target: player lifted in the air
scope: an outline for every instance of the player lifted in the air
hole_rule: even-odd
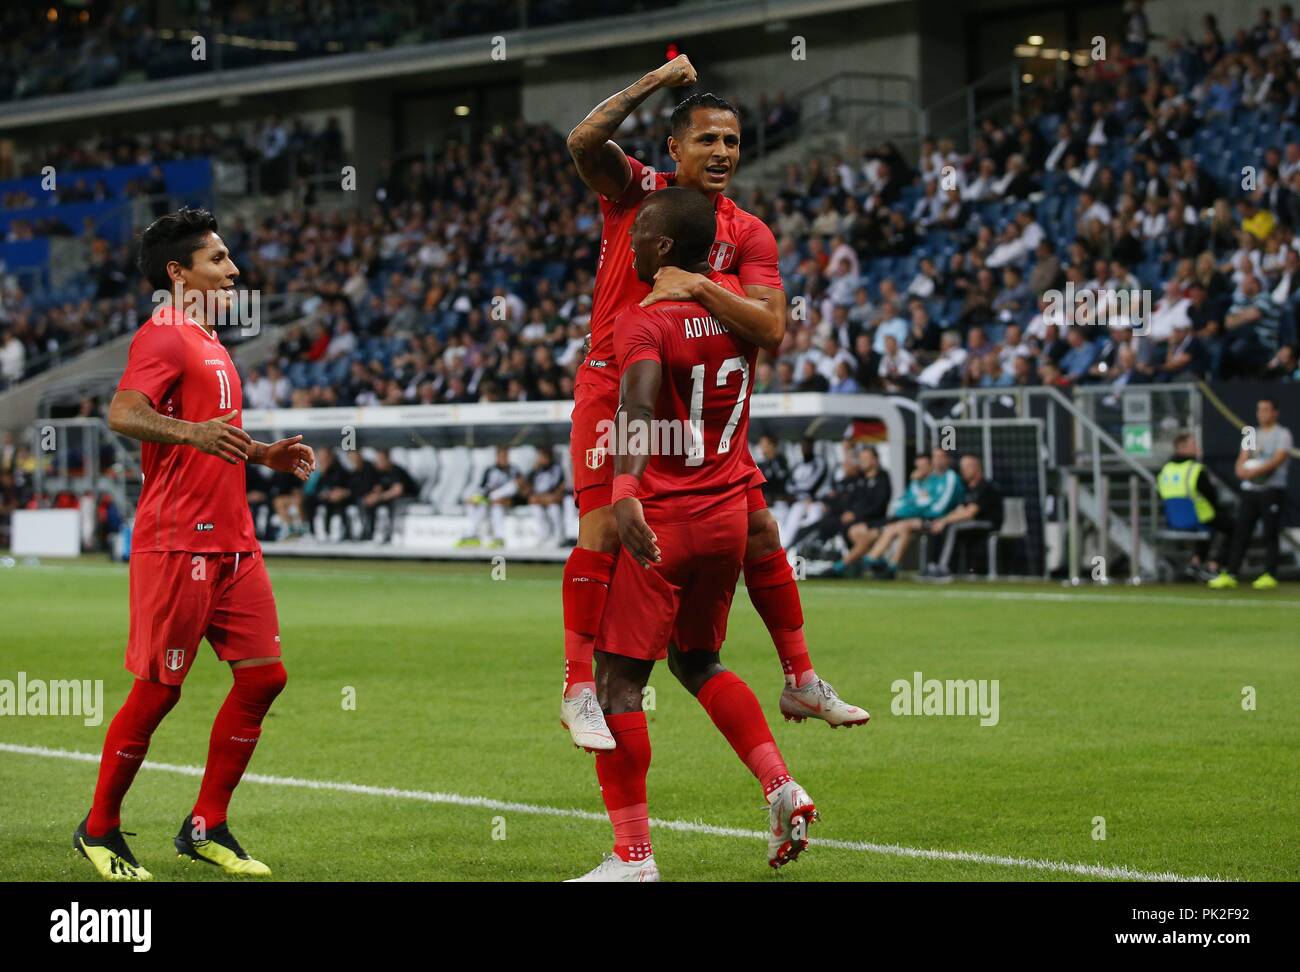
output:
[[[206,765],[197,800],[172,843],[182,856],[215,865],[232,875],[267,876],[271,870],[244,851],[227,826],[227,807],[260,738],[263,717],[286,683],[275,603],[246,498],[245,463],[256,463],[306,480],[315,466],[313,451],[297,436],[268,444],[253,440],[241,427],[242,393],[240,377],[215,328],[231,307],[238,272],[209,212],[183,209],[155,220],[143,233],[138,265],[154,289],[167,295],[131,341],[127,365],[110,406],[108,420],[113,430],[142,442],[143,488],[138,502],[130,562],[130,625],[125,665],[136,677],[128,696],[107,730],[91,811],[74,832],[73,844],[106,879],[147,880],[152,876],[134,857],[120,830],[121,803],[147,753],[152,734],[179,699],[182,685],[204,637],[232,670],[233,685],[212,726]]]
[[[611,459],[601,445],[601,423],[612,420],[618,401],[619,374],[614,357],[615,317],[628,307],[668,300],[695,299],[734,334],[761,349],[776,350],[785,335],[786,298],[781,285],[776,242],[767,225],[723,195],[739,165],[740,121],[733,106],[712,94],[692,95],[672,113],[668,151],[676,163],[675,173],[659,173],[625,154],[611,139],[627,116],[657,90],[694,84],[697,73],[683,54],[597,106],[569,135],[568,146],[582,179],[600,196],[604,225],[591,314],[591,351],[576,375],[570,446],[580,518],[578,540],[562,574],[566,665],[561,717],[576,745],[599,752],[615,746],[593,694],[592,653],[618,549],[618,532],[610,505]],[[800,598],[775,519],[767,509],[761,487],[764,482],[741,439],[741,450],[752,471],[744,570],[747,592],[771,634],[786,677],[779,707],[787,719],[819,718],[833,726],[866,724],[868,713],[839,699],[813,669],[805,639]],[[705,193],[715,209],[717,234],[708,251],[704,269],[739,286],[729,287],[705,273],[667,265],[642,281],[634,269],[628,235],[639,205],[649,193],[672,184]]]
[[[757,347],[731,333],[700,301],[671,299],[645,308],[633,304],[618,314],[614,344],[622,375],[612,499],[621,549],[596,644],[598,697],[617,747],[596,754],[596,768],[603,798],[614,829],[614,853],[579,881],[655,881],[659,877],[652,853],[646,787],[651,750],[641,696],[656,660],[667,657],[672,673],[699,702],[762,787],[770,808],[769,863],[775,868],[795,859],[804,848],[816,808],[806,792],[791,778],[752,690],[718,661],[733,595],[746,550],[753,465],[747,446],[750,397]],[[712,200],[695,190],[667,187],[649,196],[641,206],[630,234],[639,277],[649,282],[661,266],[678,267],[709,276],[718,286],[739,292],[740,285],[706,264],[716,225]]]

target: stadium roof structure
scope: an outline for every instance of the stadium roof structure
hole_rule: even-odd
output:
[[[225,71],[203,70],[190,77],[164,79],[0,104],[0,131],[45,124],[72,121],[91,115],[104,116],[220,100],[491,65],[494,61],[493,40],[503,37],[510,62],[522,64],[550,57],[565,57],[646,42],[647,37],[671,36],[677,38],[757,26],[790,18],[824,15],[887,4],[888,0],[722,0],[718,2],[512,31],[466,38],[304,60],[277,66],[262,66]]]

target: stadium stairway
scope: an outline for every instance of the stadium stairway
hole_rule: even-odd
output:
[[[131,335],[122,335],[105,344],[89,350],[70,361],[41,373],[0,393],[0,428],[20,429],[26,426],[40,415],[40,406],[51,394],[69,394],[79,390],[101,387],[105,376],[113,373],[113,383],[125,367]]]
[[[64,363],[39,374],[0,393],[0,429],[20,430],[48,412],[48,408],[55,403],[77,403],[84,395],[98,396],[106,403],[125,367],[132,334],[124,334],[100,346],[93,348]],[[264,327],[259,334],[228,347],[241,371],[261,364],[275,353],[277,327]]]

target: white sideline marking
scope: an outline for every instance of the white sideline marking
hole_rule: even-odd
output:
[[[1106,594],[1082,591],[1074,592],[982,590],[975,588],[968,590],[939,589],[933,590],[912,587],[885,589],[881,586],[866,584],[860,586],[838,585],[818,588],[819,593],[825,591],[862,596],[910,598],[927,600],[935,598],[1017,601],[1078,602],[1106,603],[1113,605],[1136,604],[1156,604],[1213,607],[1225,606],[1254,608],[1269,607],[1300,608],[1300,599],[1269,599],[1266,595],[1254,598],[1226,598],[1214,596],[1193,597],[1147,594]]]
[[[862,583],[823,581],[803,590],[842,595],[930,600],[949,599],[1099,603],[1115,605],[1179,605],[1191,607],[1300,608],[1300,599],[1274,597],[1267,594],[1231,597],[1220,595],[1194,597],[1169,594],[1127,593],[1118,582],[1114,593],[1083,590],[1072,591],[988,590],[976,585],[967,590],[941,586],[921,586],[903,582]],[[412,569],[401,573],[389,573],[347,568],[308,567],[281,560],[268,567],[274,578],[315,577],[331,580],[352,580],[385,582],[397,577],[416,576],[419,562],[411,561]],[[44,564],[23,566],[25,570],[94,574],[118,573],[125,577],[125,565]],[[498,584],[486,572],[444,571],[438,577]],[[509,580],[510,584],[542,584],[555,587],[555,578],[516,577]],[[531,563],[526,566],[553,566]]]
[[[995,865],[1077,875],[1085,877],[1152,882],[1200,882],[1221,880],[1217,877],[1180,875],[1170,872],[1144,872],[1124,866],[1091,865],[961,851],[914,848],[891,844],[813,838],[810,845],[843,850],[919,859]],[[607,822],[606,814],[573,808],[563,808],[447,793],[380,787],[359,784],[247,773],[242,781],[278,786],[414,800],[423,802],[601,822]],[[651,819],[650,824],[657,829],[758,841],[766,839],[767,833],[688,821]],[[98,764],[100,758],[98,754],[34,746],[0,743],[0,752]],[[195,777],[203,776],[203,767],[145,761],[143,769]]]

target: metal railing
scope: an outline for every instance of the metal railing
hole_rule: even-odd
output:
[[[840,72],[809,86],[789,99],[799,110],[798,130],[801,137],[832,130],[846,132],[852,146],[862,148],[868,138],[910,139],[920,135],[924,128],[924,115],[919,103],[916,80],[908,75],[873,72]],[[759,155],[767,154],[765,126],[759,125]],[[896,124],[879,125],[879,119],[888,119]]]
[[[965,134],[967,149],[973,145],[980,121],[1008,108],[1018,112],[1021,102],[1022,66],[1013,62],[997,68],[926,106],[922,113],[923,136],[937,138]],[[959,105],[960,117],[955,121],[940,125],[936,120],[947,105]]]
[[[57,493],[70,492],[79,496],[107,492],[113,497],[124,517],[132,515],[142,480],[142,474],[138,458],[110,428],[104,418],[39,419],[28,428],[29,443],[36,462],[33,477],[34,493],[48,503]]]
[[[1158,468],[1173,454],[1174,441],[1180,433],[1202,429],[1203,396],[1198,385],[1190,383],[1129,386],[1119,391],[1103,385],[1075,387],[1072,392],[1074,402],[1094,424],[1122,442],[1124,451],[1153,469]],[[1080,434],[1087,436],[1087,429],[1080,427]]]
[[[1047,463],[1059,471],[1069,527],[1069,571],[1072,581],[1077,581],[1081,547],[1078,526],[1079,511],[1089,509],[1104,558],[1112,541],[1112,514],[1111,477],[1127,475],[1126,491],[1114,499],[1122,504],[1127,494],[1128,536],[1118,542],[1127,543],[1132,575],[1138,576],[1142,560],[1152,569],[1156,568],[1155,547],[1144,538],[1154,536],[1161,526],[1161,507],[1155,474],[1133,456],[1074,401],[1054,387],[1028,387],[925,390],[918,395],[918,403],[928,412],[928,405],[950,403],[946,415],[953,419],[993,419],[995,407],[1022,418],[1042,418],[1045,424]],[[1144,491],[1150,502],[1148,529],[1142,529]],[[1085,492],[1084,479],[1091,481],[1092,492]],[[918,440],[922,435],[922,425],[917,421]]]

